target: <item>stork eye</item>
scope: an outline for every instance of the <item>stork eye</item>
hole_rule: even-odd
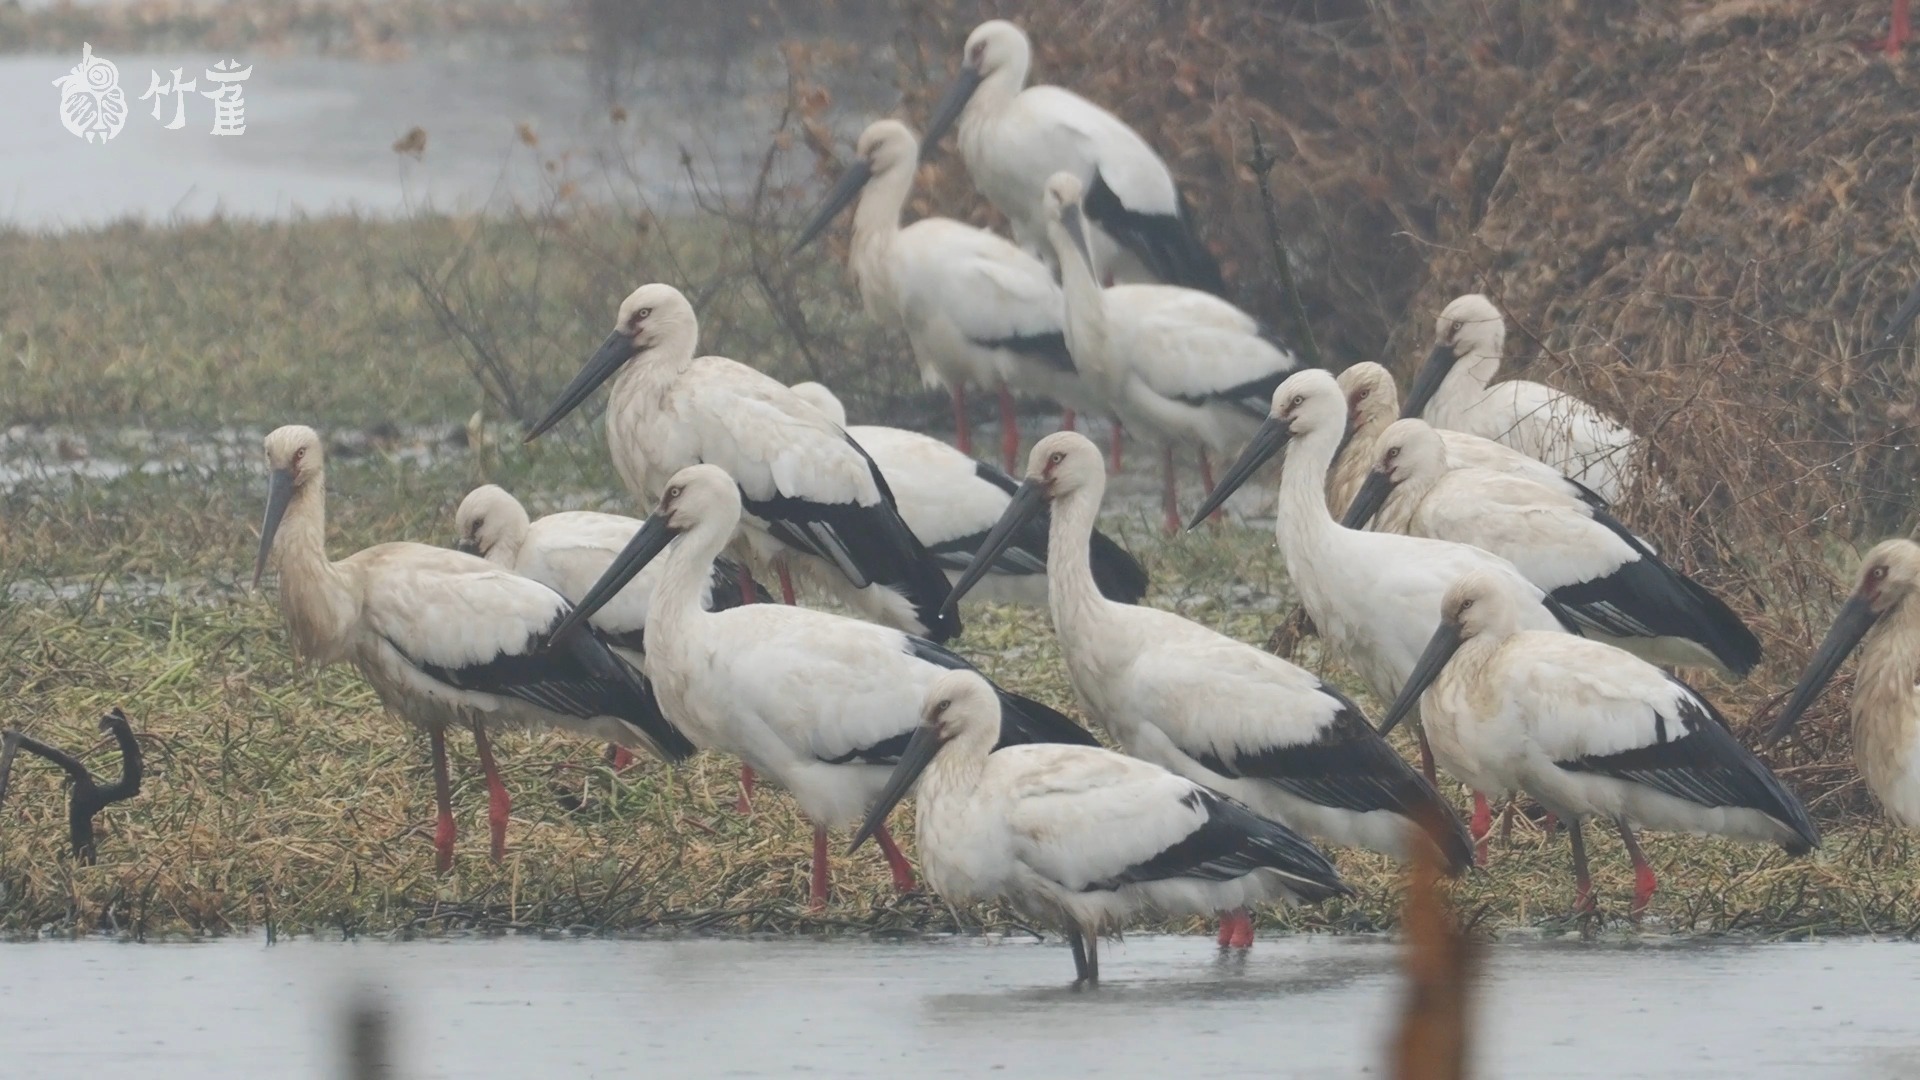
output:
[[[1049,465],[1057,465],[1063,462],[1065,457],[1064,452],[1056,451],[1049,455]]]
[[[636,322],[642,321],[649,317],[651,313],[651,308],[647,308],[643,307],[636,312],[634,320]]]
[[[1457,335],[1464,327],[1464,322],[1460,320],[1456,320],[1451,323],[1450,336]]]
[[[665,495],[665,501],[671,502],[678,499],[682,494],[684,490],[682,486],[674,486],[669,488]]]
[[[1362,388],[1356,393],[1355,398],[1356,402],[1365,400],[1369,397],[1371,392],[1370,388]]]
[[[1472,598],[1462,600],[1459,610],[1464,613],[1467,610],[1473,607],[1475,602]]]
[[[1385,457],[1389,461],[1397,459],[1401,451],[1400,447],[1392,447],[1387,450]]]
[[[291,458],[291,464],[297,466],[303,461],[306,451],[305,446],[296,449]]]
[[[1297,408],[1305,404],[1305,398],[1303,394],[1297,394],[1291,399],[1290,408]]]
[[[1875,567],[1870,571],[1868,576],[1870,580],[1877,581],[1883,580],[1887,575],[1888,569],[1885,565]]]
[[[973,65],[977,66],[984,62],[985,42],[977,44],[972,48],[969,61]]]
[[[943,715],[950,707],[952,703],[951,699],[943,699],[936,704],[934,711],[934,715]]]

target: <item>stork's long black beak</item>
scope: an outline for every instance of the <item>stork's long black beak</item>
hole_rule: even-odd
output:
[[[1417,662],[1405,685],[1380,724],[1379,731],[1383,736],[1391,731],[1414,707],[1421,695],[1441,673],[1448,662],[1461,646],[1464,638],[1460,625],[1453,621],[1442,621]]]
[[[790,254],[797,253],[817,237],[838,215],[843,209],[854,201],[873,176],[872,165],[862,158],[854,162],[829,191],[790,248]]]
[[[1343,527],[1351,529],[1363,529],[1377,514],[1394,487],[1390,475],[1377,468],[1370,472],[1345,513],[1342,522]]]
[[[1189,532],[1223,505],[1232,494],[1249,479],[1269,460],[1284,450],[1292,435],[1291,422],[1270,418],[1261,426],[1235,463],[1230,467],[1187,525]]]
[[[464,536],[456,540],[453,548],[462,553],[477,556],[482,556],[479,543],[474,537]]]
[[[291,470],[275,469],[270,473],[267,503],[251,588],[257,589],[264,574],[277,532],[291,499],[294,489],[294,479]]]
[[[953,611],[967,592],[986,576],[1000,555],[1011,545],[1022,526],[1047,510],[1049,501],[1047,488],[1044,482],[1029,478],[1018,486],[1000,518],[988,533],[965,570],[949,592],[943,606],[942,611]]]
[[[573,628],[584,624],[627,585],[643,568],[663,551],[676,535],[664,516],[658,513],[649,516],[588,592],[550,636],[557,640]]]
[[[930,155],[938,142],[957,120],[973,95],[983,81],[983,77],[979,71],[963,65],[955,80],[934,108],[922,141],[922,159]]]
[[[849,853],[857,849],[882,826],[893,808],[905,797],[919,777],[933,760],[943,744],[938,727],[931,723],[924,723],[917,728],[904,749],[882,792],[851,843]]]
[[[595,390],[637,353],[633,335],[617,330],[610,334],[581,370],[562,392],[546,416],[530,429],[523,441],[530,442],[550,429],[587,399]]]
[[[1765,742],[1770,744],[1785,736],[1794,726],[1805,711],[1817,698],[1845,660],[1881,616],[1873,610],[1870,597],[1856,592],[1842,607],[1798,683],[1779,717],[1765,736]]]
[[[1451,344],[1442,342],[1435,345],[1421,368],[1417,373],[1402,409],[1401,417],[1420,417],[1458,358]]]

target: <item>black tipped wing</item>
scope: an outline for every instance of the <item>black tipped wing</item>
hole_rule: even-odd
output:
[[[823,503],[781,494],[760,501],[741,491],[745,510],[766,521],[770,533],[784,543],[833,563],[855,586],[879,585],[894,589],[908,600],[929,637],[945,641],[960,632],[959,615],[941,610],[950,584],[937,558],[924,547],[898,515],[894,498],[877,466],[855,440],[846,439],[863,457],[882,496],[881,503],[865,507],[852,503]]]
[[[1127,208],[1097,170],[1082,202],[1087,217],[1123,247],[1135,254],[1161,282],[1202,290],[1217,295],[1224,295],[1225,286],[1217,261],[1193,231],[1190,211],[1183,193],[1178,196],[1178,212],[1174,214],[1141,213]]]
[[[1101,594],[1110,600],[1123,603],[1136,604],[1142,600],[1149,586],[1149,577],[1141,563],[1115,541],[1096,529],[1091,536],[1091,559],[1093,576]]]
[[[1110,891],[1126,885],[1182,878],[1221,881],[1242,877],[1259,869],[1272,869],[1286,877],[1290,889],[1309,903],[1351,893],[1325,855],[1287,827],[1259,816],[1241,804],[1197,786],[1182,798],[1187,805],[1205,815],[1199,827],[1175,844],[1109,878],[1089,883],[1082,891]]]
[[[1174,395],[1175,399],[1195,406],[1213,403],[1222,403],[1263,419],[1269,414],[1274,390],[1292,374],[1293,368],[1268,374],[1241,384],[1202,394],[1186,394]]]
[[[1131,554],[1098,529],[1091,537],[1092,570],[1101,595],[1121,603],[1139,603],[1150,584],[1145,570]],[[1042,574],[1046,573],[1051,517],[1044,512],[1025,522],[1009,547],[994,561],[993,572],[1006,575]],[[958,572],[965,570],[992,526],[988,528],[934,545],[930,549],[946,568]],[[1012,476],[990,463],[976,463],[976,476],[1011,496],[1019,484]]]
[[[716,611],[726,610],[750,603],[771,603],[773,599],[770,593],[754,579],[750,571],[743,565],[732,559],[722,557],[715,560],[710,580],[711,596],[710,609]],[[747,601],[746,596],[750,593],[754,599]]]
[[[1802,805],[1751,752],[1735,740],[1724,720],[1710,704],[1676,680],[1670,680],[1685,691],[1675,715],[1658,714],[1655,743],[1611,755],[1587,756],[1555,764],[1570,771],[1594,773],[1644,785],[1679,799],[1707,807],[1736,807],[1759,811],[1790,827],[1801,841],[1787,849],[1796,855],[1819,845],[1819,834]]]
[[[995,748],[1032,743],[1058,743],[1071,745],[1098,746],[1098,741],[1085,729],[1057,710],[994,684],[1002,707],[1002,728],[1000,741]],[[907,639],[910,655],[946,669],[978,671],[975,667],[957,654],[936,643],[909,635]]]
[[[1056,332],[983,339],[969,339],[976,345],[987,348],[1009,351],[1064,373],[1072,374],[1077,370],[1067,346],[1064,332]]]
[[[1194,756],[1205,767],[1224,776],[1267,780],[1297,797],[1317,805],[1356,812],[1391,811],[1419,823],[1444,822],[1442,831],[1430,834],[1454,872],[1463,871],[1473,860],[1471,837],[1453,809],[1423,777],[1403,760],[1369,723],[1359,707],[1332,688],[1322,685],[1321,690],[1342,703],[1332,722],[1321,729],[1313,742],[1238,753],[1226,759],[1204,752]]]

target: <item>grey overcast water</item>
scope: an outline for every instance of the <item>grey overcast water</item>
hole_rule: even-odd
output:
[[[231,941],[202,944],[123,944],[97,940],[0,945],[0,1076],[303,1077],[335,1075],[334,1028],[347,987],[378,987],[395,1009],[402,1077],[772,1076],[799,1073],[835,1077],[1348,1077],[1374,1073],[1401,992],[1398,946],[1387,939],[1313,936],[1263,939],[1247,957],[1224,958],[1206,937],[1138,936],[1107,946],[1099,991],[1069,990],[1072,964],[1064,946],[1022,938],[909,941],[456,939],[411,944]],[[1479,993],[1477,1075],[1490,1077],[1895,1078],[1920,1077],[1920,945],[1852,940],[1794,944],[1648,939],[1636,943],[1508,942],[1491,946]]]

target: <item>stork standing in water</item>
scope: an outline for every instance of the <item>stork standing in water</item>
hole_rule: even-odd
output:
[[[1138,134],[1108,111],[1067,90],[1049,85],[1027,87],[1032,49],[1026,34],[1010,22],[994,20],[978,25],[966,40],[959,75],[934,110],[926,131],[926,144],[932,148],[958,120],[960,153],[977,188],[1011,223],[1016,241],[1035,255],[1044,251],[1045,221],[1040,208],[1043,187],[1055,173],[1070,173],[1086,190],[1086,213],[1099,264],[1121,282],[1162,282],[1222,294],[1225,288],[1217,262],[1195,232],[1188,207],[1167,166]]]
[[[1856,647],[1861,649],[1850,708],[1853,749],[1856,767],[1895,825],[1920,829],[1920,598],[1920,544],[1901,538],[1885,540],[1868,553],[1858,573],[1856,585],[1812,659],[1768,737],[1776,741],[1793,727]]]
[[[850,262],[867,311],[876,321],[905,330],[925,383],[947,387],[953,398],[957,445],[963,453],[973,453],[965,397],[969,385],[998,391],[1003,465],[1015,469],[1021,440],[1009,385],[1082,411],[1106,411],[1079,377],[1065,339],[1062,295],[1050,272],[1034,258],[994,233],[946,218],[925,218],[902,229],[900,221],[919,161],[919,144],[909,129],[894,119],[869,125],[857,141],[855,162],[833,187],[793,246],[796,252],[817,236],[857,197]]]
[[[715,465],[698,465],[674,473],[652,515],[563,627],[586,621],[657,555],[666,552],[653,599],[645,669],[657,687],[662,708],[684,726],[696,744],[729,750],[791,793],[815,828],[810,900],[816,909],[824,906],[828,887],[827,828],[856,821],[880,790],[918,721],[920,704],[930,683],[945,671],[969,667],[964,660],[934,643],[869,623],[796,607],[751,605],[711,613],[699,603],[716,558],[737,530],[742,510],[738,484]],[[1093,737],[1055,710],[1002,691],[1010,715],[1004,742],[1059,741],[1092,745]],[[912,871],[890,837],[879,835],[881,846],[902,891],[912,886]]]
[[[1714,707],[1689,687],[1638,658],[1603,642],[1521,629],[1519,607],[1508,584],[1482,570],[1455,581],[1442,599],[1440,625],[1382,724],[1387,731],[1419,702],[1436,753],[1445,767],[1483,791],[1523,790],[1568,824],[1576,882],[1576,908],[1591,912],[1594,901],[1580,821],[1591,816],[1614,822],[1632,861],[1636,881],[1632,912],[1645,910],[1658,883],[1634,835],[1634,827],[1717,835],[1745,841],[1776,843],[1792,855],[1818,847],[1819,834],[1800,803],[1731,733]]]
[[[630,517],[586,511],[558,512],[533,521],[519,501],[497,485],[487,484],[470,491],[456,511],[457,550],[482,557],[496,565],[543,584],[574,604],[582,599],[643,522]],[[638,670],[643,655],[646,614],[658,572],[641,574],[591,620],[592,628]],[[722,609],[748,602],[772,601],[742,564],[723,558],[716,561],[706,604]],[[609,756],[616,770],[624,770],[631,762],[630,751],[615,744]],[[751,771],[743,769],[743,792],[738,809],[747,812],[752,783]]]
[[[948,579],[901,519],[883,479],[867,455],[839,428],[777,381],[727,358],[694,355],[699,330],[692,307],[679,291],[663,283],[637,288],[620,306],[614,330],[526,439],[532,441],[585,401],[601,383],[614,379],[606,419],[611,457],[629,492],[644,505],[652,504],[674,471],[700,461],[719,465],[739,482],[747,503],[741,539],[752,563],[776,568],[788,603],[794,599],[787,571],[796,569],[847,605],[878,621],[943,641],[959,631],[959,621],[940,614]]]
[[[953,581],[971,564],[989,530],[1000,520],[1018,484],[1012,476],[988,463],[979,462],[935,438],[897,428],[865,425],[847,426],[843,404],[822,383],[796,383],[791,389],[844,428],[875,461],[895,496],[900,515],[925,546],[939,559]],[[996,556],[972,595],[991,602],[1044,607],[1047,603],[1048,524],[1037,519],[1007,539],[1007,547]],[[1090,541],[1092,574],[1103,597],[1126,604],[1137,604],[1146,592],[1149,578],[1136,559],[1105,534],[1095,530]]]
[[[1219,298],[1197,290],[1165,285],[1119,285],[1102,289],[1078,179],[1063,172],[1047,181],[1044,205],[1048,234],[1061,266],[1066,297],[1067,342],[1084,375],[1132,431],[1163,443],[1163,506],[1168,532],[1180,529],[1173,459],[1176,444],[1197,447],[1207,488],[1213,487],[1206,451],[1233,453],[1259,428],[1266,403],[1281,380],[1300,365],[1296,358],[1251,316]]]
[[[1318,840],[1404,856],[1417,822],[1445,823],[1435,841],[1443,866],[1462,873],[1473,859],[1473,842],[1440,795],[1377,734],[1357,705],[1313,675],[1261,649],[1234,640],[1167,611],[1112,603],[1099,595],[1091,575],[1089,541],[1107,481],[1098,448],[1077,433],[1063,432],[1044,437],[1032,451],[1025,479],[954,593],[952,603],[987,572],[1000,548],[1051,507],[1048,576],[1053,621],[1071,681],[1084,708],[1130,753],[1239,801]],[[1221,945],[1251,946],[1253,927],[1245,911],[1222,920]]]
[[[1510,560],[1528,579],[1559,601],[1589,637],[1605,640],[1658,664],[1712,667],[1733,678],[1745,677],[1761,659],[1761,643],[1729,607],[1709,591],[1671,567],[1607,511],[1523,477],[1476,468],[1453,468],[1440,433],[1420,419],[1394,421],[1374,444],[1376,464],[1348,510],[1344,525],[1358,529],[1377,516],[1381,529],[1473,545]]]
[[[1506,327],[1499,311],[1486,296],[1469,293],[1447,304],[1436,321],[1435,345],[1414,380],[1404,408],[1405,417],[1422,417],[1437,428],[1463,431],[1495,440],[1554,467],[1610,504],[1618,502],[1635,477],[1636,436],[1630,430],[1581,399],[1535,381],[1515,380],[1494,383],[1503,355]]]
[[[280,606],[297,654],[322,665],[349,661],[367,679],[390,712],[425,729],[431,743],[438,815],[435,843],[440,871],[450,870],[454,838],[444,731],[454,726],[472,729],[489,791],[492,856],[501,859],[511,801],[494,765],[488,727],[552,727],[627,747],[645,747],[669,762],[691,755],[696,748],[662,714],[648,686],[588,626],[561,625],[572,607],[554,590],[468,554],[412,543],[379,544],[334,563],[325,556],[324,450],[318,434],[298,425],[278,428],[264,439],[271,481],[254,578],[256,586],[270,563],[279,573]]]
[[[883,833],[885,817],[918,781],[917,844],[930,886],[952,903],[1005,898],[1030,919],[1064,931],[1073,949],[1078,986],[1098,983],[1098,936],[1119,929],[1141,909],[1177,915],[1233,910],[1276,899],[1311,903],[1350,893],[1327,858],[1288,828],[1150,762],[1090,746],[1030,745],[1002,748],[1002,701],[977,673],[959,671],[942,674],[927,687],[923,717],[853,845]]]
[[[1377,444],[1380,437],[1400,413],[1397,387],[1390,372],[1381,364],[1364,360],[1342,370],[1336,379],[1349,404],[1348,436],[1332,468],[1328,492],[1329,511],[1342,519],[1378,459]],[[1476,468],[1523,478],[1597,508],[1605,508],[1605,500],[1556,469],[1503,444],[1468,432],[1436,428],[1445,447],[1448,464],[1454,468]]]
[[[1216,509],[1269,459],[1283,453],[1275,534],[1290,578],[1309,617],[1332,649],[1347,660],[1381,701],[1396,698],[1438,623],[1440,599],[1449,585],[1469,570],[1482,569],[1514,591],[1517,619],[1522,627],[1546,631],[1572,626],[1571,618],[1506,560],[1465,544],[1344,528],[1328,514],[1325,493],[1328,471],[1345,433],[1346,402],[1332,374],[1311,368],[1291,376],[1273,394],[1270,417],[1194,519],[1194,524]],[[1483,858],[1492,815],[1483,791],[1476,787],[1471,828]],[[1422,770],[1433,778],[1431,754],[1422,732]]]

